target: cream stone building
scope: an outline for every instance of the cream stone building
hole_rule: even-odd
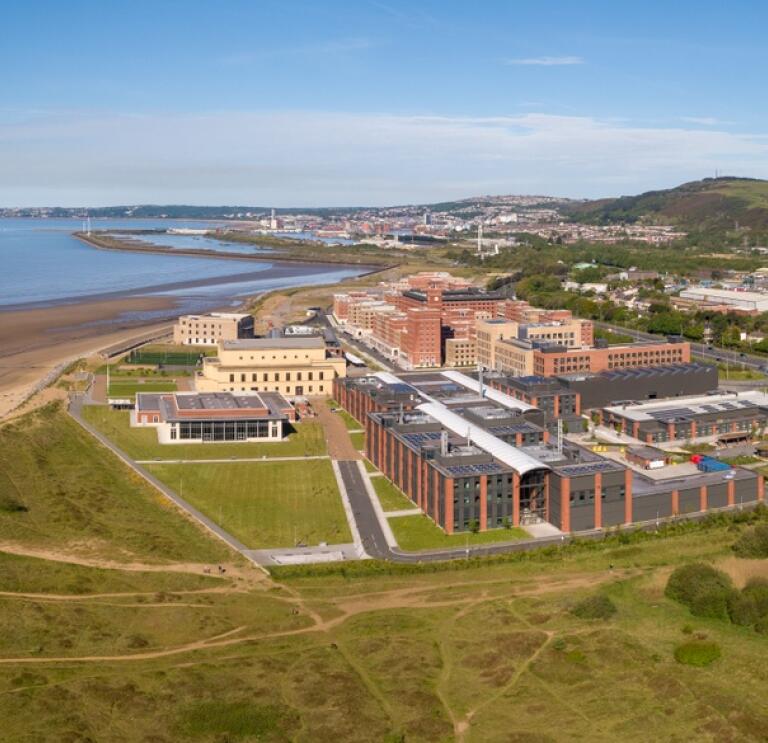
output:
[[[212,313],[203,315],[185,315],[178,318],[173,330],[174,343],[182,345],[216,345],[219,341],[240,339],[253,337],[254,323],[253,316],[248,314],[232,313]]]
[[[346,376],[346,362],[343,356],[335,355],[327,347],[323,337],[266,338],[220,341],[217,356],[204,358],[202,370],[197,373],[194,386],[198,392],[216,391],[251,392],[274,391],[289,397],[304,396],[327,396],[331,394],[334,378]]]

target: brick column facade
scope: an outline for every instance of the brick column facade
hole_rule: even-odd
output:
[[[454,478],[449,478],[445,480],[444,522],[444,528],[447,534],[454,534],[454,506],[453,502],[454,496]]]
[[[727,503],[729,507],[735,505],[735,481],[730,479],[727,483]]]
[[[560,527],[561,531],[568,532],[570,531],[570,478],[561,478],[560,486],[561,488],[561,502],[560,506],[561,514],[561,518]]]
[[[632,472],[628,468],[625,472],[625,524],[631,524],[633,521],[632,486]]]
[[[488,475],[480,475],[480,510],[479,519],[480,531],[486,531],[488,527],[487,522],[487,489]]]
[[[599,472],[595,474],[594,485],[594,525],[596,529],[602,528],[602,473]]]
[[[512,493],[512,526],[519,526],[520,516],[520,475],[516,471],[513,472]]]

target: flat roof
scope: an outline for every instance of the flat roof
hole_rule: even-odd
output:
[[[695,362],[670,364],[650,366],[628,367],[597,372],[579,372],[567,374],[558,374],[556,378],[569,381],[584,381],[588,379],[612,380],[627,379],[638,379],[647,377],[666,376],[687,373],[710,373],[717,368],[712,365]]]
[[[725,413],[759,407],[768,409],[768,394],[756,391],[747,391],[742,393],[720,394],[699,396],[679,397],[637,404],[607,406],[604,410],[634,421],[650,421],[671,422],[675,420],[683,420],[714,413]]]
[[[269,338],[226,340],[222,341],[222,347],[226,350],[289,349],[308,349],[325,348],[325,342],[323,338],[315,335],[304,337],[287,337]]]
[[[294,408],[280,392],[267,392],[240,394],[228,392],[171,392],[167,393],[136,393],[136,407],[138,411],[162,412],[165,421],[195,420],[196,415],[205,420],[211,420],[218,416],[225,419],[266,418],[285,418]]]
[[[429,402],[418,406],[419,410],[429,415],[447,429],[460,436],[465,436],[474,444],[488,453],[496,459],[511,467],[522,475],[536,469],[549,469],[548,465],[536,459],[517,448],[504,442],[486,430],[470,422],[438,402]]]

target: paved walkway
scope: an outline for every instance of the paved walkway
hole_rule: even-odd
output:
[[[356,560],[361,558],[359,547],[353,543],[311,547],[302,547],[256,550],[249,550],[248,554],[253,560],[262,565],[283,565],[331,562],[342,560]]]
[[[422,513],[421,509],[417,508],[410,509],[404,509],[392,511],[384,511],[384,515],[388,518],[404,516],[417,515],[421,515]]]
[[[361,454],[354,448],[345,424],[341,417],[331,412],[325,398],[313,398],[310,403],[317,414],[317,420],[323,427],[328,452],[332,460],[356,460],[361,459]]]

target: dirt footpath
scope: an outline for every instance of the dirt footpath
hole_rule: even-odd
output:
[[[334,460],[358,460],[362,458],[353,445],[343,420],[337,415],[331,412],[326,399],[322,398],[313,398],[310,403],[317,414],[317,420],[323,427],[329,455]]]

